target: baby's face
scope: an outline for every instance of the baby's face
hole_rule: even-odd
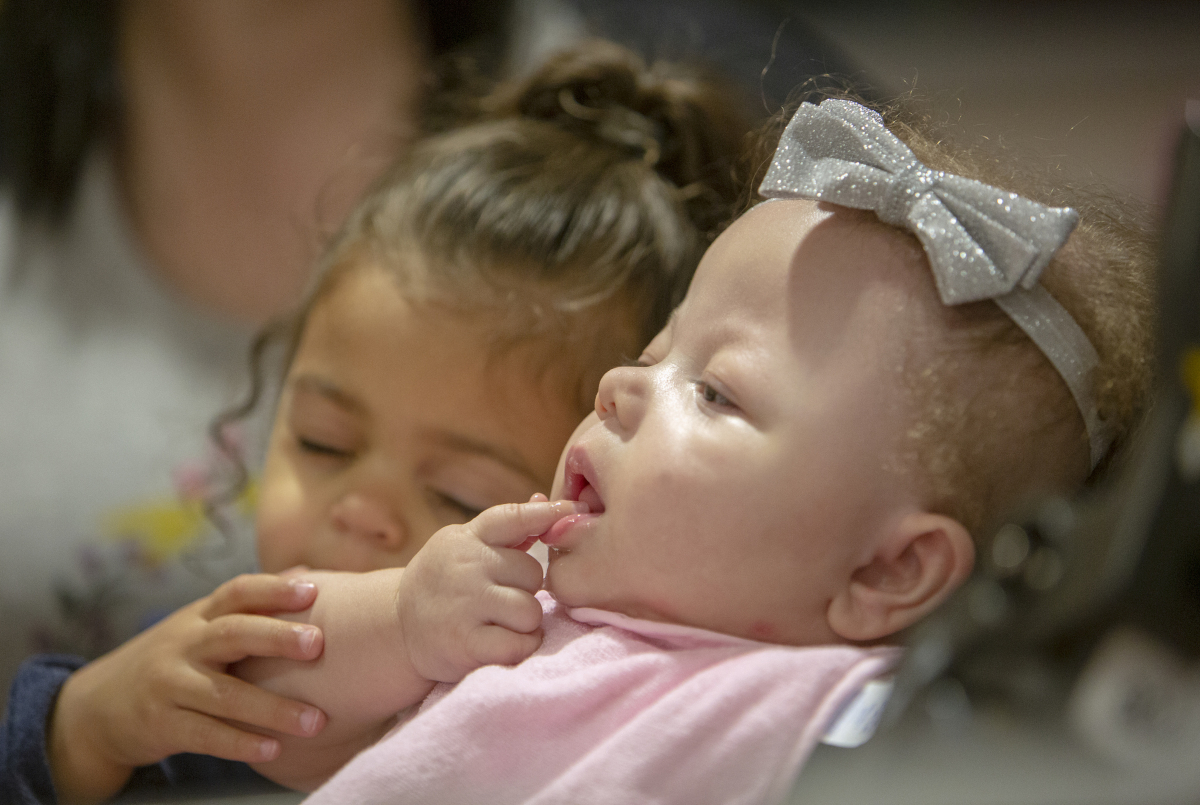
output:
[[[272,433],[258,507],[257,530],[259,560],[263,571],[275,572],[300,564],[316,568],[358,571],[404,565],[439,527],[471,519],[479,510],[504,502],[522,501],[550,487],[560,450],[578,419],[578,411],[555,386],[553,372],[534,374],[521,351],[496,355],[489,343],[492,323],[412,306],[399,292],[391,276],[370,266],[353,270],[312,310],[286,381]]]
[[[734,224],[708,249],[682,306],[635,366],[613,369],[602,380],[594,412],[578,427],[562,457],[553,496],[586,501],[602,513],[566,518],[543,539],[552,547],[547,587],[566,606],[591,606],[773,642],[807,644],[837,641],[825,618],[830,599],[869,558],[886,523],[918,507],[891,457],[909,418],[902,377],[911,314],[933,288],[919,251],[906,237],[857,212],[797,200],[761,205]]]

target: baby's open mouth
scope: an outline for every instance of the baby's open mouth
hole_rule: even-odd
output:
[[[577,500],[588,504],[591,514],[600,514],[606,510],[602,499],[592,482],[595,477],[595,471],[587,454],[581,447],[575,446],[568,454],[565,466],[562,497],[569,500]]]
[[[590,513],[597,514],[604,512],[604,505],[598,493],[593,486],[584,479],[584,484],[577,494],[575,499],[585,503],[589,506]]]
[[[568,455],[564,473],[564,481],[561,495],[563,499],[584,502],[590,510],[586,513],[569,515],[556,522],[541,538],[542,542],[551,547],[552,551],[562,553],[569,552],[569,546],[575,540],[567,535],[577,527],[593,522],[605,511],[605,505],[599,493],[590,481],[596,474],[585,452],[576,446]]]

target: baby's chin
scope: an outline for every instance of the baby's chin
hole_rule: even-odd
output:
[[[585,578],[582,582],[578,577],[578,569],[572,566],[570,551],[549,548],[549,566],[546,571],[543,589],[550,593],[560,605],[568,609],[590,608],[618,613],[637,618],[644,618],[645,607],[629,606],[608,596],[597,595],[595,590],[589,588]],[[650,617],[649,620],[665,620],[660,617]]]

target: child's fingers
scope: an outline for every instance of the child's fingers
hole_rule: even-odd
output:
[[[205,628],[203,636],[189,653],[198,661],[223,664],[234,663],[251,656],[268,657],[281,657],[298,660],[311,660],[319,656],[323,649],[323,634],[318,627],[260,615],[231,614],[214,619]]]
[[[489,625],[476,626],[468,635],[466,649],[469,657],[480,665],[498,664],[503,665],[514,665],[527,658],[541,645],[543,632],[539,629],[529,634],[517,633],[496,625]]]
[[[531,556],[518,550],[501,548],[494,552],[492,563],[488,570],[488,575],[493,583],[526,591],[531,595],[541,589],[543,582],[543,571],[541,565]]]
[[[509,587],[493,585],[486,590],[484,600],[485,612],[482,619],[489,623],[494,624],[518,633],[532,633],[540,627],[543,613],[541,605],[534,596],[526,592]]]
[[[554,501],[533,501],[522,504],[510,503],[492,507],[484,511],[468,524],[480,540],[489,545],[511,547],[522,544],[528,537],[541,535],[561,518],[573,514],[587,513],[589,509],[586,504],[579,501],[558,500]]]
[[[237,612],[273,612],[298,611],[309,608],[315,599],[317,590],[314,584],[293,578],[289,579],[269,574],[243,574],[221,585],[208,597],[200,614],[209,619]]]
[[[171,733],[182,751],[213,756],[229,760],[251,763],[264,762],[275,759],[281,751],[281,743],[275,739],[245,731],[200,712],[182,710],[170,726]]]
[[[224,674],[210,674],[180,692],[177,702],[189,710],[223,719],[235,720],[247,725],[299,737],[310,737],[321,731],[326,723],[326,715],[316,707],[271,693],[249,683]]]

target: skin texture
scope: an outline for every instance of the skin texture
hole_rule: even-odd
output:
[[[541,586],[541,567],[523,549],[573,506],[545,501],[561,449],[580,415],[555,371],[539,372],[538,344],[497,353],[489,343],[495,324],[485,317],[465,317],[409,303],[389,273],[367,265],[351,269],[312,310],[286,381],[271,439],[261,487],[257,523],[260,566],[270,573],[297,565],[345,573],[304,573],[320,590],[315,607],[294,617],[321,628],[327,637],[324,656],[314,664],[255,659],[239,664],[234,673],[265,688],[320,707],[329,723],[319,738],[297,741],[278,735],[285,748],[279,760],[255,766],[266,776],[292,788],[311,789],[389,727],[398,711],[424,697],[435,681],[454,681],[485,662],[518,662],[540,645],[540,607],[532,596]],[[421,550],[436,532],[437,543]]]
[[[238,664],[237,675],[272,692],[321,707],[329,724],[316,738],[279,737],[282,754],[254,766],[284,785],[310,790],[393,724],[396,712],[419,701],[436,681],[455,681],[479,664],[519,662],[540,645],[539,566],[523,551],[536,536],[552,547],[546,587],[567,606],[591,606],[788,645],[880,640],[922,618],[966,577],[974,557],[969,535],[955,520],[927,511],[892,454],[912,415],[900,390],[915,324],[936,300],[925,262],[906,237],[863,214],[801,202],[778,202],[755,209],[730,228],[706,254],[683,306],[637,365],[610,370],[602,380],[593,413],[575,430],[555,472],[553,459],[572,424],[570,405],[554,406],[516,353],[487,363],[486,322],[429,318],[409,304],[387,274],[366,266],[350,273],[312,312],[287,381],[268,456],[259,512],[260,557],[266,571],[301,564],[363,573],[303,571],[319,590],[315,605],[293,617],[323,629],[326,651],[316,663],[254,658]],[[555,503],[525,492],[555,475]],[[488,507],[468,523],[438,522],[469,517],[471,506]]]
[[[533,373],[534,355],[519,349],[495,355],[488,341],[495,327],[487,317],[469,318],[411,305],[387,272],[367,266],[352,270],[312,311],[286,382],[273,429],[261,487],[257,521],[258,554],[263,571],[276,572],[297,565],[333,570],[362,571],[406,565],[430,536],[444,525],[466,522],[491,505],[527,501],[534,492],[548,492],[561,448],[581,415],[567,399],[554,372]]]
[[[389,275],[370,266],[353,270],[311,313],[289,375],[276,419],[261,488],[258,525],[260,565],[272,574],[240,577],[71,676],[64,687],[51,720],[50,761],[62,802],[97,802],[118,792],[134,768],[184,750],[255,763],[270,777],[295,788],[313,788],[360,749],[377,739],[403,708],[423,697],[435,681],[452,680],[486,662],[517,662],[540,645],[540,609],[532,595],[541,585],[541,567],[523,549],[574,505],[545,502],[560,449],[580,416],[554,373],[534,373],[526,352],[491,353],[489,321],[412,308]],[[404,568],[436,531],[442,536],[427,560],[406,573]],[[474,527],[461,526],[484,508],[485,541]],[[396,601],[406,593],[414,602],[402,623]],[[333,640],[325,641],[324,624],[334,625]],[[473,573],[449,573],[454,566],[467,566]],[[278,619],[253,613],[283,613]]]
[[[525,552],[530,543],[564,516],[587,508],[567,501],[548,502],[540,493],[526,504],[506,504],[490,508],[469,523],[440,528],[406,568],[391,568],[367,573],[307,572],[302,576],[321,590],[314,607],[300,617],[321,628],[328,636],[324,655],[313,664],[256,659],[240,664],[236,672],[242,679],[319,704],[330,721],[320,736],[299,740],[280,734],[283,750],[277,759],[252,765],[268,778],[292,788],[311,791],[395,724],[396,714],[421,701],[437,681],[453,682],[483,664],[515,664],[536,650],[541,642],[541,606],[533,596],[542,585],[542,566]]]
[[[965,577],[974,558],[969,535],[956,521],[923,511],[918,491],[891,458],[911,416],[901,384],[910,337],[926,306],[938,304],[924,259],[903,234],[855,211],[798,201],[763,204],[732,225],[707,251],[681,309],[635,365],[613,369],[602,378],[594,412],[580,425],[566,449],[552,496],[585,500],[602,513],[569,518],[546,535],[552,556],[545,585],[564,605],[605,608],[637,617],[687,624],[756,639],[797,645],[881,639],[923,616]]]
[[[299,610],[310,607],[318,591],[313,584],[269,575],[239,576],[70,676],[60,692],[48,728],[48,754],[59,802],[99,802],[119,792],[136,767],[185,751],[250,762],[276,757],[281,747],[277,740],[230,726],[225,720],[235,717],[281,734],[312,736],[322,729],[326,718],[317,708],[283,698],[226,675],[226,666],[250,655],[279,656],[307,662],[322,653],[323,640],[319,629],[251,613]]]
[[[903,235],[862,214],[789,201],[763,206],[734,225],[709,249],[682,309],[635,366],[612,369],[603,377],[593,413],[575,431],[558,467],[553,504],[536,495],[526,504],[491,507],[468,523],[437,530],[405,567],[362,574],[307,573],[321,590],[315,607],[303,616],[327,634],[326,656],[313,665],[253,659],[243,677],[322,707],[330,724],[318,738],[285,742],[281,758],[255,767],[286,785],[310,790],[393,723],[392,714],[424,696],[433,681],[454,681],[484,662],[519,662],[540,644],[540,611],[533,597],[542,575],[522,550],[534,534],[552,547],[546,587],[567,606],[590,606],[767,641],[796,645],[879,640],[923,617],[966,577],[974,557],[968,533],[951,518],[928,512],[890,454],[912,415],[901,388],[910,337],[936,299],[924,258]],[[286,533],[300,545],[321,544],[329,530],[304,531],[321,513],[295,519]],[[338,353],[366,357],[369,344],[344,342]],[[357,290],[375,300],[388,298],[366,277]],[[325,337],[315,317],[311,347]],[[297,360],[295,375],[304,376],[306,357]],[[306,490],[305,499],[335,500]],[[274,442],[273,457],[287,445]]]

